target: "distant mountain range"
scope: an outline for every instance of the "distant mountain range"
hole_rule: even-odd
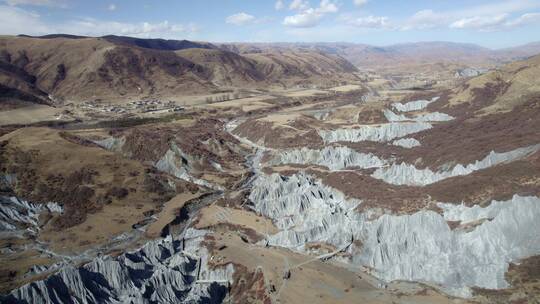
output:
[[[314,51],[341,56],[359,67],[368,67],[382,64],[386,65],[393,64],[399,64],[403,61],[424,62],[453,62],[479,64],[499,64],[526,58],[540,53],[540,42],[533,42],[518,46],[501,49],[491,49],[470,43],[462,43],[439,41],[407,43],[396,44],[387,46],[376,46],[365,44],[340,42],[288,43],[216,43],[182,40],[148,39],[109,35],[101,38],[113,43],[159,50],[180,50],[188,48],[221,49],[241,54],[256,53],[279,52],[295,50],[300,51]],[[54,34],[32,38],[52,39],[59,38],[80,39],[89,37],[61,34]],[[25,38],[30,36],[20,35]]]
[[[219,49],[241,54],[294,51],[314,51],[341,56],[357,67],[364,67],[385,66],[412,63],[424,63],[447,62],[482,65],[500,64],[529,57],[540,53],[540,42],[534,42],[523,45],[501,49],[490,49],[475,44],[438,41],[395,44],[387,46],[374,46],[366,44],[331,42],[297,43],[216,43],[182,40],[148,39],[109,35],[100,38],[112,43],[158,50],[170,50],[174,51],[190,48]],[[60,34],[51,34],[32,38],[53,39],[57,38],[78,39],[89,37]],[[32,37],[22,35],[22,37]]]
[[[243,43],[223,44],[219,47],[242,54],[248,53],[265,52],[272,50],[298,49],[305,50],[316,50],[326,53],[338,55],[346,59],[359,68],[371,68],[430,63],[457,63],[482,66],[497,65],[507,62],[526,58],[540,53],[540,42],[533,43],[505,49],[493,50],[473,44],[448,42],[420,42],[416,43],[408,43],[379,47],[365,44],[343,43]]]
[[[89,37],[59,34],[38,37],[22,36],[0,36],[0,100],[17,99],[31,102],[47,103],[52,95],[55,99],[73,101],[118,98],[142,98],[150,96],[169,96],[201,94],[223,89],[240,88],[246,89],[316,85],[327,85],[354,79],[358,69],[395,69],[408,70],[416,66],[437,64],[437,69],[449,69],[441,63],[454,63],[467,66],[484,67],[493,67],[506,62],[529,57],[540,52],[540,43],[533,43],[522,46],[499,50],[493,50],[470,44],[443,42],[427,42],[400,44],[383,47],[349,43],[232,43],[220,44],[183,40],[147,39],[117,36]]]
[[[47,102],[47,96],[54,96],[54,99],[74,101],[119,98],[143,98],[151,96],[171,96],[205,94],[215,91],[238,88],[247,89],[296,86],[316,84],[320,85],[336,83],[354,78],[353,72],[358,70],[341,56],[313,50],[292,49],[276,52],[259,52],[255,54],[240,54],[226,50],[210,43],[181,40],[141,39],[128,37],[108,36],[95,38],[66,35],[49,35],[44,37],[12,36],[0,36],[0,98],[14,98],[34,102]]]

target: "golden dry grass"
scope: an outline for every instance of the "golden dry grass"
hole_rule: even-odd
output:
[[[51,176],[60,175],[68,176],[70,173],[85,169],[99,172],[94,187],[96,193],[105,193],[112,185],[135,190],[130,192],[125,199],[113,199],[111,203],[104,205],[93,213],[88,214],[84,222],[60,231],[50,223],[44,227],[39,236],[40,240],[50,243],[51,248],[58,251],[74,253],[109,242],[113,237],[125,232],[132,230],[132,225],[142,220],[146,217],[144,213],[161,206],[153,202],[149,193],[143,190],[145,167],[136,161],[130,160],[100,148],[81,145],[68,141],[60,136],[58,131],[45,128],[24,128],[5,135],[0,140],[7,140],[9,147],[15,147],[21,151],[38,151],[31,164],[36,173],[38,183],[46,183],[46,179]]]
[[[215,205],[211,205],[201,211],[199,220],[195,227],[201,229],[217,225],[221,223],[228,223],[240,225],[246,228],[252,229],[261,233],[268,233],[273,234],[279,231],[269,219],[259,216],[254,213],[245,210],[223,207]]]
[[[56,108],[44,105],[33,105],[29,106],[5,111],[0,111],[0,125],[23,124],[30,124],[39,122],[44,121],[54,121],[58,118],[57,114],[58,114],[62,111]]]

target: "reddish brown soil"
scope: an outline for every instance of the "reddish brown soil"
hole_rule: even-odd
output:
[[[422,157],[424,165],[434,168],[451,161],[455,161],[462,164],[467,164],[483,158],[491,151],[502,152],[540,143],[540,118],[540,99],[532,100],[508,113],[490,115],[479,119],[457,120],[437,125],[432,129],[418,133],[413,136],[421,142],[422,146],[405,151],[404,160],[413,161],[419,157]]]
[[[367,109],[361,111],[358,116],[358,121],[356,121],[360,124],[375,124],[384,123],[388,122],[383,112],[379,109]]]
[[[101,209],[104,205],[115,201],[126,204],[142,199],[148,201],[165,202],[175,195],[175,189],[171,189],[167,184],[166,177],[152,169],[134,165],[117,157],[103,156],[95,156],[94,163],[81,166],[77,168],[68,167],[58,171],[50,172],[47,164],[59,164],[71,158],[79,157],[73,153],[81,153],[78,149],[72,151],[68,149],[69,145],[65,145],[66,149],[56,155],[54,159],[49,159],[50,155],[44,150],[24,150],[10,144],[6,141],[0,145],[0,173],[5,174],[15,174],[17,182],[11,191],[19,197],[37,203],[57,202],[63,206],[65,211],[63,215],[57,218],[53,223],[57,228],[67,228],[84,222],[88,213],[93,213]],[[115,182],[110,184],[101,182],[103,177],[112,178]],[[39,148],[50,149],[46,143]],[[179,185],[177,191],[186,188]],[[87,149],[98,149],[92,146]],[[91,154],[91,150],[84,152]]]
[[[271,304],[272,302],[270,297],[267,293],[265,284],[264,275],[261,271],[251,272],[244,265],[234,264],[235,270],[233,277],[234,282],[231,287],[231,295],[236,303],[252,303]]]
[[[125,136],[126,140],[122,150],[133,159],[152,162],[157,160],[163,156],[169,148],[169,141],[173,137],[168,131],[170,130],[163,128],[154,128],[143,127],[139,128],[134,128],[127,131],[114,131],[110,134],[116,137]]]
[[[468,204],[480,204],[494,199],[501,200],[506,200],[511,198],[515,194],[540,196],[540,153],[537,153],[527,160],[522,160],[496,166],[483,170],[478,171],[466,176],[456,177],[444,180],[426,187],[426,191],[437,201],[450,202],[458,202],[463,201]]]
[[[464,203],[470,206],[478,204],[482,205],[489,204],[493,199],[500,200],[508,200],[515,194],[540,196],[540,151],[528,159],[500,165],[473,173],[469,175],[450,178],[424,187],[402,186],[391,185],[371,177],[364,172],[325,172],[309,170],[307,172],[321,179],[323,183],[336,189],[351,197],[362,199],[361,209],[380,208],[391,210],[396,213],[413,213],[426,208],[437,210],[435,202]],[[297,170],[290,170],[280,174],[289,175],[294,174]]]
[[[334,188],[344,193],[349,197],[357,198],[363,201],[359,208],[362,210],[373,208],[381,208],[391,210],[396,213],[413,213],[426,207],[429,203],[429,197],[421,187],[398,186],[390,185],[384,182],[363,174],[354,172],[345,172],[323,173],[319,171],[308,171],[308,173],[320,178],[324,184]]]
[[[487,82],[483,88],[476,88],[472,90],[472,99],[467,102],[451,106],[446,102],[449,97],[450,93],[448,92],[444,94],[444,98],[429,106],[427,110],[441,111],[456,117],[472,117],[475,113],[481,109],[494,104],[498,97],[503,95],[510,86],[510,82],[504,80],[499,78],[494,82]],[[466,83],[462,85],[461,90],[467,89],[468,84]]]
[[[128,156],[136,160],[154,162],[161,158],[170,147],[171,142],[176,143],[179,148],[185,153],[195,158],[205,160],[198,165],[207,166],[204,168],[198,168],[214,170],[208,166],[212,161],[217,163],[224,164],[231,163],[240,164],[244,161],[243,156],[234,151],[231,146],[239,144],[237,140],[229,134],[223,130],[224,123],[217,119],[200,119],[193,126],[185,127],[177,125],[147,125],[127,130],[117,130],[112,132],[112,135],[117,137],[126,136],[126,142],[122,150]],[[219,151],[212,149],[211,145],[207,144],[211,140],[219,146]]]

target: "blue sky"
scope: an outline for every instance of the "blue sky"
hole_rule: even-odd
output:
[[[498,0],[492,1],[476,0],[434,0],[430,1],[382,0],[161,0],[102,0],[86,1],[64,0],[0,0],[0,34],[22,34],[39,35],[51,33],[65,33],[96,36],[111,34],[153,38],[186,39],[220,42],[350,42],[377,45],[423,41],[449,41],[474,43],[493,48],[507,47],[540,40],[540,0]]]

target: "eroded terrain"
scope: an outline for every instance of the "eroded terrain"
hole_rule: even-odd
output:
[[[530,303],[539,302],[540,208],[540,93],[530,76],[538,70],[540,56],[449,86],[444,85],[424,90],[408,90],[357,79],[347,85],[267,91],[218,102],[171,103],[156,111],[142,111],[133,101],[117,102],[113,111],[100,104],[58,104],[69,118],[53,123],[46,119],[38,124],[21,117],[21,124],[5,123],[0,132],[0,267],[0,286],[4,302],[54,303],[58,302],[141,303],[163,302],[210,303]],[[185,50],[181,56],[202,60]],[[222,79],[224,70],[213,78]],[[266,61],[252,54],[253,60]],[[515,93],[526,87],[525,94]]]

